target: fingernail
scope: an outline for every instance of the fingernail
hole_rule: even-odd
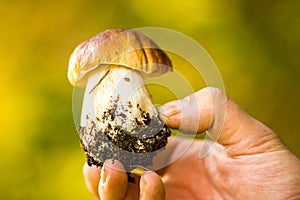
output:
[[[174,101],[163,105],[159,108],[159,113],[164,117],[170,118],[172,116],[176,114],[180,111],[180,105],[178,101]]]
[[[150,181],[151,183],[150,177],[152,173],[152,171],[145,171],[143,175],[144,184],[145,183],[146,183]]]
[[[117,160],[113,159],[109,159],[105,161],[104,166],[109,167],[107,168],[115,170],[120,171],[124,171],[123,165]]]
[[[105,161],[103,165],[103,167],[101,171],[101,178],[103,183],[105,183],[107,178],[108,178],[110,173],[107,172],[110,171],[110,170],[116,168],[114,167],[115,161],[111,159],[109,159]]]
[[[145,171],[143,175],[142,176],[142,183],[140,189],[141,189],[140,194],[140,199],[144,199],[146,185],[149,181],[149,177],[151,176],[149,176],[151,173],[151,171]]]

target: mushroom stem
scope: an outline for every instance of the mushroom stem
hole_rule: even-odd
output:
[[[115,65],[110,65],[105,70],[94,75],[88,81],[85,95],[93,99],[93,115],[86,117],[82,115],[82,127],[90,127],[87,129],[82,130],[81,138],[83,145],[86,149],[89,158],[93,158],[90,164],[95,164],[95,162],[99,164],[109,158],[117,159],[123,163],[128,170],[130,170],[130,166],[138,164],[146,166],[152,163],[152,159],[156,152],[164,148],[167,142],[167,138],[171,133],[159,118],[158,113],[152,102],[151,97],[144,83],[143,77],[140,72],[126,67]],[[93,141],[101,141],[101,144],[94,144]],[[88,138],[102,137],[94,140]],[[83,111],[84,114],[88,115],[88,111]]]
[[[100,128],[106,128],[108,121],[113,128],[117,126],[135,135],[135,130],[138,126],[142,127],[147,125],[146,118],[159,115],[152,102],[151,97],[145,85],[140,72],[126,67],[112,65],[106,69],[106,71],[101,79],[101,82],[97,85],[93,91],[94,95],[94,104],[95,114],[99,119]]]

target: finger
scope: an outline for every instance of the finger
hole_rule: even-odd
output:
[[[250,154],[276,150],[283,148],[283,146],[276,134],[267,127],[253,118],[243,111],[240,107],[227,97],[221,90],[214,88],[205,88],[182,100],[170,102],[160,107],[161,117],[170,128],[175,128],[180,129],[184,132],[199,132],[207,131],[213,139],[224,146],[228,152],[232,155]]]
[[[164,200],[165,198],[165,192],[164,185],[159,175],[154,172],[148,171],[142,175],[140,182],[140,199],[143,200]]]
[[[102,168],[101,173],[101,178],[98,190],[100,195],[100,199],[107,200],[117,200],[122,199],[125,197],[127,189],[128,184],[128,180],[127,175],[123,166],[120,162],[116,160],[112,161],[113,160],[107,160]]]
[[[212,98],[209,90],[201,90],[200,91],[181,100],[175,101],[170,102],[163,105],[159,108],[159,110],[162,119],[170,128],[179,129],[186,133],[199,133],[207,130],[210,124],[212,115],[211,112]]]
[[[99,199],[98,188],[100,177],[100,175],[101,167],[97,167],[93,165],[94,166],[88,166],[88,165],[86,162],[83,167],[83,172],[86,185],[90,193],[91,193],[95,200]]]

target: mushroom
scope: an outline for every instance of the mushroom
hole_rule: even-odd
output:
[[[84,150],[87,155],[88,164],[93,165],[102,166],[105,159],[116,159],[123,163],[125,169],[129,171],[133,169],[137,166],[146,166],[151,165],[153,157],[166,146],[170,131],[166,125],[160,120],[158,112],[153,104],[150,94],[144,83],[144,77],[161,75],[172,70],[172,65],[170,60],[166,54],[150,39],[138,32],[130,30],[118,29],[114,29],[104,31],[80,44],[74,51],[69,59],[68,78],[72,85],[85,87],[85,92],[80,124],[79,129],[80,140]]]

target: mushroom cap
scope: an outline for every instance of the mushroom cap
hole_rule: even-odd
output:
[[[156,75],[160,75],[172,70],[172,65],[170,60],[166,54],[150,39],[144,35],[136,31],[123,29],[111,29],[100,33],[93,37],[85,41],[75,48],[69,60],[68,78],[72,85],[86,86],[87,76],[89,73],[104,65],[119,65],[138,70],[147,74]]]

